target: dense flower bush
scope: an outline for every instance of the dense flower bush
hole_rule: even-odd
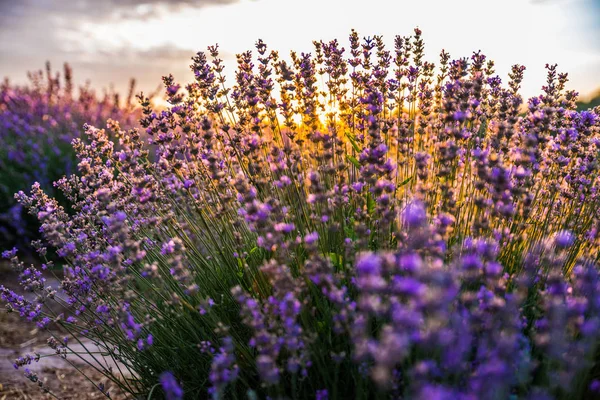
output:
[[[14,244],[23,244],[23,238],[34,238],[38,228],[32,221],[28,221],[21,207],[13,198],[15,192],[36,182],[51,195],[60,197],[60,192],[54,191],[52,184],[64,175],[74,173],[77,161],[71,143],[74,138],[82,137],[84,122],[103,127],[109,118],[118,119],[127,127],[131,127],[135,119],[127,100],[126,106],[121,105],[117,94],[107,92],[103,97],[99,96],[87,86],[80,87],[78,95],[74,91],[71,68],[65,63],[63,78],[53,73],[47,63],[45,73],[41,71],[29,73],[29,84],[21,86],[12,84],[6,80],[0,87],[0,244],[4,247]]]
[[[410,37],[396,37],[393,51],[386,50],[380,36],[361,40],[353,30],[348,52],[336,41],[316,42],[313,54],[295,54],[287,62],[258,40],[255,59],[250,51],[237,55],[236,84],[227,87],[216,45],[192,59],[196,81],[183,88],[170,76],[163,78],[171,108],[155,113],[144,95],[139,96],[143,108],[142,129],[124,130],[113,120],[105,130],[86,126],[89,143],[74,139],[79,174],[60,179],[56,185],[70,201],[71,216],[35,183],[30,194],[19,192],[16,199],[41,221],[44,242],[34,242],[41,256],[51,247],[67,262],[61,288],[67,297],[57,296],[38,270],[20,262],[14,251],[7,251],[25,289],[38,295],[33,301],[2,287],[2,296],[9,309],[51,331],[50,347],[69,361],[83,356],[69,349],[74,342],[96,349],[83,360],[110,378],[113,388],[137,397],[195,398],[438,399],[571,399],[598,395],[597,345],[600,333],[600,282],[598,270],[600,236],[599,177],[600,109],[575,112],[576,93],[564,90],[568,77],[549,65],[547,86],[523,108],[519,90],[525,67],[514,65],[506,85],[494,72],[494,64],[479,52],[454,61],[443,50],[437,67],[425,60],[420,30]],[[46,355],[25,355],[14,363],[19,369]],[[52,301],[63,304],[64,312],[46,306]],[[98,389],[109,396],[109,387],[97,384]],[[116,361],[117,368],[107,367],[106,359]]]

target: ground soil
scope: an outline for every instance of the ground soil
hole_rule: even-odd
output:
[[[37,374],[40,380],[54,394],[43,393],[36,384],[25,378],[23,368],[17,370],[12,366],[14,359],[27,353],[32,354],[37,351],[42,354],[52,354],[52,350],[46,345],[46,341],[50,335],[45,331],[38,329],[34,323],[26,321],[16,313],[8,313],[2,304],[0,304],[0,400],[51,399],[107,399],[86,378],[64,360],[57,357],[44,358],[38,363],[33,363],[28,367]],[[15,275],[7,264],[0,264],[0,284],[15,290],[18,288]],[[107,387],[111,387],[106,377],[89,367],[78,365],[84,373],[96,383],[104,383]],[[117,400],[127,399],[125,395],[115,392],[114,388],[110,390],[112,399]]]

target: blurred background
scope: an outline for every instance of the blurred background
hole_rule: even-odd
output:
[[[416,1],[350,0],[9,0],[0,0],[0,77],[8,77],[14,83],[27,82],[26,71],[41,69],[47,60],[59,69],[64,61],[73,65],[75,85],[91,80],[92,87],[105,88],[112,86],[119,92],[127,93],[130,77],[136,77],[138,91],[152,92],[160,83],[161,76],[172,73],[182,84],[192,80],[189,70],[190,56],[212,44],[219,43],[230,79],[235,68],[235,54],[253,47],[259,37],[285,57],[290,50],[312,51],[312,40],[330,40],[337,37],[345,46],[350,28],[355,28],[362,37],[381,33],[391,48],[395,34],[408,35],[416,25],[423,30],[427,60],[436,61],[442,47],[454,58],[471,55],[472,51],[480,50],[496,62],[498,73],[505,79],[511,64],[520,63],[527,67],[522,93],[526,97],[536,95],[545,81],[545,63],[558,63],[560,72],[569,72],[570,82],[567,88],[579,91],[584,102],[592,101],[600,87],[600,0],[422,0]]]

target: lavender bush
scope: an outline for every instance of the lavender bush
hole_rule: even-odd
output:
[[[494,64],[481,53],[455,60],[442,50],[438,66],[424,60],[424,45],[418,28],[411,37],[395,37],[394,50],[386,51],[381,36],[361,39],[353,30],[348,52],[337,41],[315,42],[313,54],[292,54],[288,62],[258,40],[255,59],[250,51],[237,55],[236,84],[227,87],[216,45],[192,59],[196,81],[183,88],[170,76],[163,78],[171,108],[155,113],[144,95],[139,96],[143,108],[142,129],[124,130],[113,120],[104,131],[87,125],[88,144],[74,139],[79,172],[56,182],[75,213],[70,215],[36,183],[29,194],[18,192],[17,201],[39,219],[45,242],[34,242],[41,256],[51,247],[65,260],[64,298],[46,284],[39,271],[20,262],[14,251],[5,253],[19,273],[24,289],[37,295],[35,301],[1,288],[7,307],[50,331],[53,352],[71,362],[79,357],[111,380],[113,389],[94,383],[108,398],[116,389],[136,398],[361,399],[571,399],[598,396],[597,346],[600,335],[600,282],[598,274],[600,228],[599,177],[600,109],[575,112],[576,93],[564,90],[568,78],[550,64],[542,95],[529,100],[524,110],[519,90],[525,67],[514,65],[506,85],[494,72]],[[14,363],[18,369],[51,354],[23,356]],[[70,349],[73,342],[88,349],[87,359]],[[51,301],[62,304],[64,313],[47,306]],[[106,359],[115,361],[118,368],[109,368]],[[28,378],[41,383],[29,370]]]
[[[36,182],[52,196],[60,196],[60,192],[54,191],[52,183],[64,175],[76,172],[77,159],[70,142],[75,138],[82,137],[84,123],[103,126],[109,118],[122,120],[124,126],[131,127],[135,118],[130,106],[131,102],[127,99],[126,105],[122,106],[116,93],[107,92],[103,98],[99,96],[87,86],[79,87],[79,94],[75,93],[70,65],[65,64],[63,78],[51,71],[50,64],[46,64],[46,72],[39,71],[28,74],[29,84],[22,86],[14,85],[5,80],[0,88],[0,245],[4,247],[15,244],[23,244],[25,237],[30,239],[36,236],[37,228],[35,221],[27,221],[26,214],[12,196],[15,192]]]

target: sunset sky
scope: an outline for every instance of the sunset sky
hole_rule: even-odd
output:
[[[585,96],[600,88],[600,0],[422,0],[418,1],[350,0],[6,0],[0,0],[0,74],[16,82],[25,82],[27,70],[40,69],[48,59],[58,68],[66,61],[72,64],[76,82],[91,80],[93,86],[99,88],[113,84],[118,91],[125,91],[130,77],[138,79],[138,90],[152,91],[160,82],[161,75],[171,73],[184,84],[193,78],[189,71],[190,57],[210,44],[219,43],[229,73],[235,69],[235,54],[252,47],[259,37],[283,55],[291,50],[312,51],[312,40],[337,38],[347,47],[348,34],[353,27],[363,36],[382,34],[391,48],[395,34],[409,35],[416,26],[422,28],[426,46],[426,60],[437,61],[440,50],[444,48],[455,58],[469,56],[473,50],[479,50],[496,61],[497,71],[504,79],[511,64],[518,63],[528,66],[522,92],[527,97],[538,93],[544,82],[544,64],[558,62],[560,71],[569,72],[571,81],[568,86]]]

